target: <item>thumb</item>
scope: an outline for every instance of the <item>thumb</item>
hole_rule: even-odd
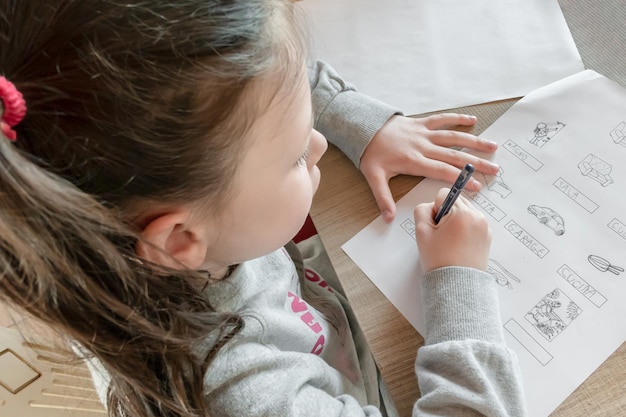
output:
[[[443,203],[448,195],[450,191],[450,188],[445,187],[440,189],[437,193],[434,203],[434,209],[437,210],[443,205]]]
[[[390,189],[388,183],[388,179],[383,170],[377,172],[366,176],[366,178],[385,222],[389,223],[394,219],[396,212],[396,206]]]
[[[433,208],[433,219],[439,211],[443,204],[450,190],[449,188],[441,188],[438,192],[434,201]]]

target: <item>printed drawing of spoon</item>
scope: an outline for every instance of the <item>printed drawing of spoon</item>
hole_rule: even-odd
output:
[[[595,255],[589,255],[588,258],[589,263],[593,265],[597,269],[603,272],[609,271],[618,276],[620,272],[624,272],[624,268],[610,264],[610,262],[603,258],[599,256]]]

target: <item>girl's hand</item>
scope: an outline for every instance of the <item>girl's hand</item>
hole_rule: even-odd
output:
[[[449,147],[463,147],[482,152],[494,152],[497,148],[497,144],[477,137],[469,133],[447,130],[449,126],[473,126],[476,121],[475,116],[448,113],[419,118],[413,118],[393,115],[377,133],[365,149],[360,162],[360,168],[368,182],[384,218],[388,222],[395,218],[396,207],[388,183],[390,178],[400,174],[429,177],[453,183],[459,174],[461,168],[468,163],[473,164],[477,171],[490,175],[496,175],[500,167],[487,160]],[[472,178],[465,188],[471,191],[478,191],[481,187],[481,183]]]
[[[473,268],[485,271],[487,267],[491,240],[491,232],[487,221],[484,215],[472,206],[470,202],[461,195],[447,214],[436,226],[433,219],[447,196],[449,189],[443,187],[439,192],[434,203],[426,203],[418,205],[414,210],[415,232],[420,259],[424,272],[428,272],[437,268],[448,266],[460,266]]]

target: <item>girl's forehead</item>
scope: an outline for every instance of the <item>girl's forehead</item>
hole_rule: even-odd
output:
[[[259,111],[247,134],[242,161],[250,158],[257,159],[262,153],[263,164],[277,163],[285,157],[290,158],[303,152],[306,145],[307,134],[310,130],[311,124],[310,90],[305,76],[298,82],[287,88],[273,89],[266,90],[263,96],[258,97],[263,104],[259,107]]]
[[[303,100],[310,100],[310,89],[307,75],[306,68],[303,64],[302,68],[285,73],[273,73],[251,84],[251,88],[244,96],[243,100],[249,102],[243,106],[250,106],[254,115],[255,123],[260,120],[266,118],[270,115],[279,118],[282,124],[288,124],[302,109]]]

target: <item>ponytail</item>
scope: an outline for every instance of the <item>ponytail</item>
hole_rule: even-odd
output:
[[[0,140],[0,300],[29,313],[93,354],[110,373],[112,391],[108,394],[108,409],[111,416],[206,416],[203,399],[203,378],[211,359],[223,344],[242,328],[239,316],[216,313],[201,295],[201,280],[198,273],[168,270],[135,258],[134,249],[138,234],[119,220],[113,211],[67,182],[48,173],[26,158],[5,137]],[[213,347],[206,351],[199,350],[200,343],[213,340]]]

